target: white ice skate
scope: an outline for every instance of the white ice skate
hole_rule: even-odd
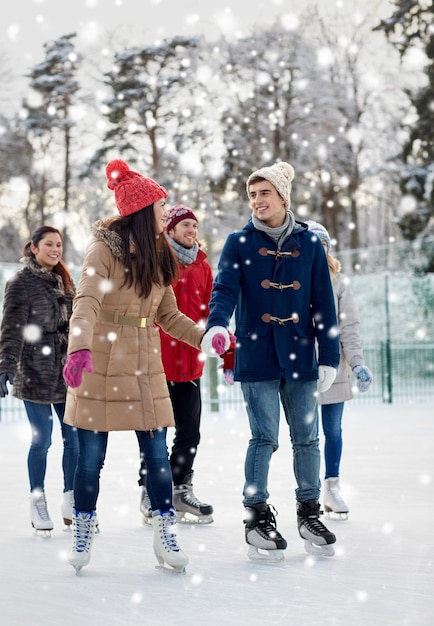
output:
[[[73,547],[69,558],[69,562],[75,569],[77,575],[81,569],[89,563],[93,540],[95,533],[96,515],[95,511],[89,512],[82,512],[73,510]]]
[[[184,523],[210,524],[214,521],[212,516],[213,508],[211,505],[201,502],[195,495],[193,491],[192,478],[192,473],[185,478],[185,484],[175,485],[173,491],[173,504],[176,511],[177,521]]]
[[[30,496],[30,515],[31,523],[36,533],[47,537],[51,537],[51,531],[54,526],[48,512],[46,499],[44,492],[35,489]]]
[[[260,561],[272,563],[282,562],[285,559],[284,552],[287,546],[287,542],[277,530],[275,516],[269,505],[265,503],[259,503],[253,506],[246,507],[245,532],[245,538],[246,542],[249,546],[248,551],[248,558],[254,561]],[[273,509],[276,514],[278,513]]]
[[[74,493],[72,489],[63,493],[61,508],[61,512],[66,529],[63,530],[69,530],[72,524],[74,503]]]
[[[343,520],[347,520],[348,518],[349,508],[343,499],[340,490],[339,478],[335,477],[325,479],[324,492],[324,509],[328,516]]]
[[[159,564],[157,567],[182,574],[185,573],[185,568],[189,560],[185,553],[179,548],[176,538],[176,515],[173,508],[168,511],[162,512],[159,510],[152,512],[153,536],[153,546],[154,552]]]
[[[152,507],[148,493],[145,486],[142,484],[140,495],[140,511],[143,517],[143,523],[146,525],[152,525]]]
[[[334,550],[333,545],[336,541],[335,535],[329,531],[319,519],[319,515],[323,514],[317,501],[312,500],[304,502],[299,502],[297,506],[297,523],[300,536],[305,540],[304,543],[305,550],[310,554],[322,556],[334,556]]]

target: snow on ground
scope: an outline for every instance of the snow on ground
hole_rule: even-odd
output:
[[[137,485],[138,451],[134,433],[111,433],[97,511],[102,532],[96,536],[90,563],[78,577],[66,560],[72,536],[63,530],[61,518],[60,429],[56,426],[48,467],[46,489],[50,512],[56,526],[50,539],[35,537],[29,523],[26,460],[29,433],[27,421],[0,424],[1,501],[0,620],[6,626],[96,626],[134,626],[154,622],[175,625],[207,624],[213,626],[243,624],[315,626],[432,626],[434,610],[434,545],[432,532],[434,449],[433,406],[426,405],[357,407],[347,404],[344,421],[345,449],[340,476],[351,511],[349,521],[325,521],[338,536],[335,558],[320,558],[307,555],[296,529],[292,461],[286,426],[282,425],[281,446],[274,456],[270,476],[270,502],[278,509],[278,527],[289,543],[283,564],[267,565],[249,562],[243,533],[241,495],[243,480],[243,463],[248,437],[247,418],[241,406],[238,413],[208,414],[203,415],[202,441],[196,464],[195,490],[198,496],[215,505],[215,524],[203,527],[178,525],[178,539],[191,561],[184,576],[158,571],[153,553],[151,528],[142,525],[138,508],[139,490]]]

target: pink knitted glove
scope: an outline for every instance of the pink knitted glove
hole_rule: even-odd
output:
[[[92,356],[90,350],[80,350],[76,352],[68,355],[63,371],[63,376],[68,386],[72,388],[76,388],[80,386],[82,382],[82,373],[84,369],[89,373],[93,372]]]
[[[226,350],[226,337],[221,333],[217,333],[212,339],[211,343],[212,347],[218,355],[222,355]]]
[[[201,345],[201,350],[209,357],[216,357],[223,354],[230,347],[230,337],[226,328],[217,325],[207,330],[202,338]]]

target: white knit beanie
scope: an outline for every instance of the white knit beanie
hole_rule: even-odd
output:
[[[294,177],[294,168],[288,163],[282,161],[271,166],[261,168],[252,173],[249,177],[246,184],[247,193],[249,194],[250,181],[255,178],[259,177],[269,181],[276,189],[284,201],[287,209],[290,209],[290,196],[292,187],[291,183]]]

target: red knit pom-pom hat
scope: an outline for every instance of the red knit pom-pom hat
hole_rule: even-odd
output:
[[[120,215],[124,217],[132,214],[154,204],[157,200],[168,197],[168,191],[151,178],[147,178],[129,168],[128,164],[122,160],[118,159],[109,162],[106,167],[107,187],[114,191],[116,205]]]

